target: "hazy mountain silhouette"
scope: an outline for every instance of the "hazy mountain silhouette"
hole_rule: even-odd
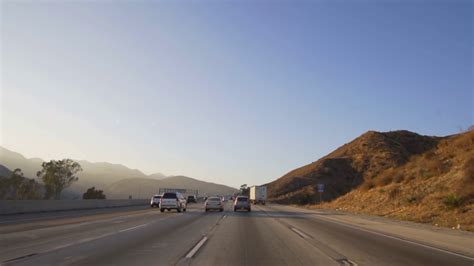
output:
[[[230,195],[237,192],[237,189],[223,185],[201,181],[193,178],[182,176],[172,176],[159,180],[147,178],[133,178],[121,180],[112,184],[105,189],[105,192],[108,198],[126,198],[130,195],[134,198],[148,198],[155,194],[158,194],[160,188],[181,188],[185,189],[198,190],[198,194],[202,196],[219,195]]]
[[[125,198],[129,195],[136,197],[139,195],[140,184],[143,183],[143,192],[141,197],[145,198],[152,194],[157,193],[156,187],[166,187],[196,189],[204,193],[217,194],[227,194],[235,192],[236,189],[221,185],[201,181],[188,177],[178,176],[168,177],[161,173],[156,173],[148,175],[136,169],[131,169],[123,165],[104,162],[91,162],[84,160],[75,160],[82,166],[83,171],[78,174],[80,180],[74,184],[63,194],[68,197],[79,197],[89,188],[93,186],[97,188],[105,191],[108,198]],[[7,169],[11,170],[19,168],[23,171],[25,177],[37,179],[36,174],[41,168],[43,160],[38,158],[33,158],[29,159],[16,152],[0,147],[0,165],[4,166],[0,170],[8,174]],[[112,195],[107,195],[108,191]]]

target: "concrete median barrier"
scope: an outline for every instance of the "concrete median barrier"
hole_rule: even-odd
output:
[[[73,210],[88,209],[107,208],[120,207],[144,205],[149,203],[149,199],[125,199],[123,200],[4,200],[0,201],[0,215],[11,214],[29,213],[46,212],[56,211]]]

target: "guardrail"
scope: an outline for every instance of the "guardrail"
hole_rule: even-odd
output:
[[[121,207],[143,205],[149,204],[149,199],[125,199],[123,200],[0,200],[0,215],[43,212],[71,210],[89,209],[106,208]]]

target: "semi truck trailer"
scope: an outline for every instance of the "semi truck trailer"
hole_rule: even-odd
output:
[[[251,186],[250,189],[250,197],[249,197],[252,204],[260,204],[265,205],[267,197],[267,187],[265,186]]]

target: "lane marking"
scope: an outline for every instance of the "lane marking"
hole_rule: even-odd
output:
[[[349,265],[357,266],[359,265],[355,262],[349,259],[346,260],[351,264]]]
[[[94,237],[83,239],[70,243],[65,244],[57,246],[47,250],[43,251],[37,254],[42,254],[55,251],[61,249],[88,242],[102,238],[115,234],[116,233],[107,233],[102,235]]]
[[[132,210],[126,210],[126,208],[133,207],[138,207],[136,206],[127,206],[122,210],[117,209],[115,210],[110,210],[113,208],[120,208],[122,207],[100,208],[94,209],[76,210],[64,210],[60,212],[65,212],[70,211],[75,213],[60,215],[54,215],[54,211],[39,213],[15,214],[11,214],[12,216],[17,215],[33,215],[40,214],[45,216],[43,216],[19,219],[11,218],[0,222],[0,224],[13,224],[25,222],[36,221],[47,221],[56,219],[61,218],[78,218],[106,214],[113,214],[117,212],[124,212],[141,211],[142,208],[129,208]],[[90,210],[90,211],[94,210],[94,212],[88,213],[89,212],[80,213],[81,211],[85,211]],[[53,214],[53,216],[48,215],[48,213]]]
[[[186,256],[186,258],[192,258],[197,252],[204,244],[207,240],[208,239],[205,235],[194,247]]]
[[[141,225],[135,226],[130,228],[119,230],[119,232],[124,232],[137,229],[148,225],[149,224],[143,224]]]
[[[81,239],[73,242],[60,245],[51,248],[44,251],[38,253],[34,253],[15,258],[4,261],[0,264],[0,266],[2,266],[2,263],[19,260],[41,254],[52,252],[61,249],[89,242],[110,236],[123,232],[140,228],[141,227],[146,226],[152,223],[165,220],[174,216],[167,216],[169,217],[164,217],[156,220],[150,223],[137,226],[125,229],[119,231],[106,233],[98,236]]]
[[[79,244],[88,242],[96,240],[102,238],[115,234],[113,233],[107,233],[99,236],[87,238],[79,240],[74,244]]]
[[[311,238],[310,237],[298,229],[294,227],[289,228],[301,237],[307,239]]]
[[[340,222],[332,218],[324,217],[315,217],[313,218],[324,220],[338,224],[342,226],[348,227],[354,229],[380,236],[396,240],[411,244],[440,252],[449,254],[451,255],[460,257],[471,260],[474,260],[474,257],[472,257],[458,253],[428,245],[401,238],[402,237],[394,236],[375,231],[368,230],[358,226],[355,226]]]
[[[323,220],[330,223],[333,223],[353,229],[362,231],[368,233],[396,240],[422,247],[444,253],[470,260],[474,260],[474,257],[470,257],[469,255],[465,255],[444,249],[417,242],[400,237],[387,234],[376,231],[372,231],[356,225],[351,225],[347,223],[339,221],[333,218],[320,216],[319,213],[315,213],[307,217],[310,219]],[[271,209],[276,209],[268,207]]]
[[[341,264],[339,265],[350,266],[358,266],[358,264],[346,258],[347,259],[335,260]]]
[[[143,224],[141,225],[121,230],[117,232],[112,232],[103,234],[98,236],[81,239],[74,242],[61,245],[53,247],[53,248],[46,250],[40,253],[46,253],[54,251],[68,247],[89,242],[103,238],[119,233],[124,232],[131,230],[137,229],[144,226],[149,225],[147,224]]]

